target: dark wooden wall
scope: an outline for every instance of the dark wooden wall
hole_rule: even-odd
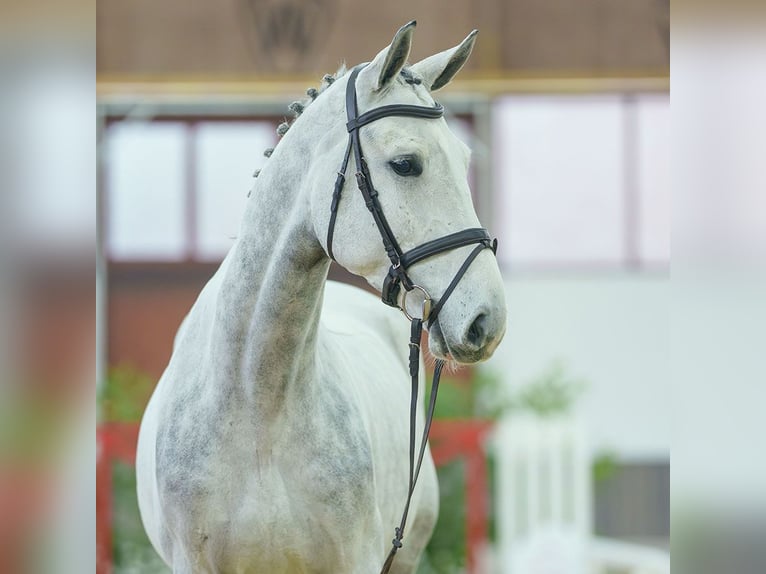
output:
[[[205,284],[215,271],[217,265],[180,263],[152,264],[110,264],[108,282],[108,362],[110,366],[128,366],[157,380],[165,369],[170,358],[173,340],[182,320],[188,312]]]
[[[204,286],[218,267],[218,263],[172,262],[166,263],[114,263],[109,265],[108,273],[107,346],[107,358],[109,366],[127,366],[158,380],[170,359],[174,337],[183,319],[189,311]],[[330,279],[346,282],[373,292],[363,279],[353,275],[333,264],[330,274]]]
[[[467,70],[468,75],[499,76],[515,73],[626,74],[665,71],[668,67],[668,0],[476,0],[389,0],[385,2],[350,0],[155,0],[100,0],[98,5],[97,68],[101,77],[195,77],[210,78],[296,76],[334,71],[344,58],[351,63],[368,60],[389,42],[397,28],[411,19],[419,20],[412,56],[413,61],[457,44],[473,27],[480,30],[479,40]]]

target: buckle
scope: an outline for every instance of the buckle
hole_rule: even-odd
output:
[[[397,302],[400,288],[399,279],[390,272],[385,277],[381,292],[381,299],[386,305],[397,308],[399,307]]]

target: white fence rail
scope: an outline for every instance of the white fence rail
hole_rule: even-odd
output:
[[[500,574],[670,574],[669,555],[661,550],[611,540],[592,538],[592,494],[590,461],[583,425],[575,418],[514,417],[500,423],[494,436],[494,445],[497,453],[498,525],[498,547],[493,570]]]

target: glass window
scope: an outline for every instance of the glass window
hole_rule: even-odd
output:
[[[106,212],[109,255],[116,260],[178,260],[186,256],[185,193],[185,150],[187,127],[181,123],[154,122],[150,123],[122,122],[110,125],[106,135],[107,153],[105,170],[107,181]]]
[[[638,244],[639,256],[644,263],[665,265],[669,264],[670,250],[670,113],[669,97],[665,95],[642,96],[636,103],[637,132],[636,153],[638,204]]]
[[[263,155],[263,150],[276,144],[275,126],[269,122],[228,122],[200,122],[195,129],[196,220],[197,224],[196,253],[200,260],[219,260],[223,258],[237,235],[248,191],[253,185],[253,171],[262,167],[266,159]]]
[[[499,211],[500,259],[516,268],[585,265],[621,264],[624,257],[623,111],[620,96],[509,96],[497,100],[494,117],[494,144],[493,157],[496,207]]]

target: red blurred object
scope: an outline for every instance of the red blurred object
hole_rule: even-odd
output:
[[[20,467],[10,468],[0,466],[0,541],[0,573],[27,572],[29,567],[29,551],[49,516],[55,484],[51,470],[44,467],[19,465]]]
[[[111,531],[112,517],[112,485],[111,466],[114,461],[118,461],[131,465],[135,465],[139,423],[113,423],[100,424],[97,430],[97,466],[96,470],[97,480],[96,505],[96,574],[110,574],[112,570],[112,535]]]
[[[446,464],[458,458],[464,458],[466,465],[466,535],[468,570],[469,574],[480,574],[480,551],[486,546],[488,539],[488,491],[486,458],[481,445],[494,424],[489,420],[434,420],[430,434],[431,452],[437,466]],[[97,441],[98,447],[96,508],[97,528],[96,548],[97,556],[97,574],[110,574],[112,570],[112,510],[111,465],[114,460],[135,466],[135,460],[139,423],[105,423],[97,428]]]
[[[488,488],[486,459],[482,444],[486,436],[493,427],[493,421],[467,419],[434,421],[430,433],[430,445],[433,458],[437,467],[446,464],[457,458],[463,458],[465,462],[467,571],[471,574],[479,574],[481,570],[480,554],[488,542]]]

